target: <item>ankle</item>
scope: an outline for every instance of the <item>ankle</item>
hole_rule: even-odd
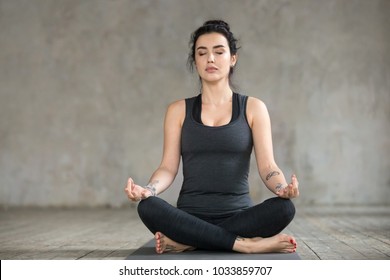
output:
[[[251,243],[249,238],[243,238],[239,237],[241,238],[237,238],[233,246],[233,250],[242,253],[246,253],[248,254],[253,253],[253,247]]]

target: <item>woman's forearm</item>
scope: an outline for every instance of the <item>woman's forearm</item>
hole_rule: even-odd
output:
[[[276,194],[279,190],[287,186],[288,184],[282,171],[276,165],[272,165],[262,169],[259,173],[264,183],[269,190]]]
[[[150,190],[153,195],[157,195],[160,194],[170,187],[174,180],[176,176],[177,172],[172,171],[167,168],[160,166],[153,174],[150,179],[148,183],[145,187],[146,189]]]

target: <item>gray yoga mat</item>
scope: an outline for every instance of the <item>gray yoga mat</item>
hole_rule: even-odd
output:
[[[178,253],[171,253],[157,254],[155,251],[155,243],[154,238],[129,255],[125,260],[299,260],[301,259],[297,253],[273,253],[251,254],[244,254],[232,252],[218,251],[213,251],[199,250],[189,251]]]

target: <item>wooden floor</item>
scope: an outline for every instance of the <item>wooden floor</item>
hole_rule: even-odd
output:
[[[134,250],[152,238],[151,234],[138,219],[135,207],[130,206],[125,209],[11,209],[0,211],[0,260],[10,260],[36,259],[45,260],[54,259],[92,259],[123,260]],[[311,207],[299,206],[294,220],[284,232],[294,235],[298,242],[298,253],[302,259],[307,260],[323,259],[328,260],[364,260],[368,259],[379,260],[390,259],[390,207]]]

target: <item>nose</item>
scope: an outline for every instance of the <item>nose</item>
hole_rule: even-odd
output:
[[[207,62],[209,63],[213,63],[215,60],[215,58],[213,54],[211,52],[208,56],[208,58]]]

